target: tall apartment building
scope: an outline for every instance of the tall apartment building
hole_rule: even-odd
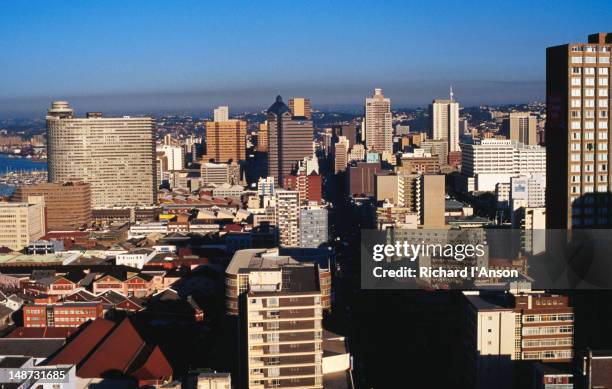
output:
[[[527,145],[514,141],[503,139],[484,139],[462,144],[462,161],[461,172],[468,182],[463,189],[467,191],[494,191],[497,183],[510,182],[510,178],[519,175],[546,174],[546,160],[547,150],[543,147],[536,145]]]
[[[540,293],[527,293],[509,294],[464,292],[466,300],[465,313],[466,332],[463,337],[467,365],[465,371],[468,388],[510,387],[512,379],[512,361],[521,360],[552,362],[570,362],[573,357],[573,308],[569,306],[569,297]]]
[[[138,206],[155,204],[157,199],[157,183],[155,145],[155,131],[152,117],[128,117],[105,118],[99,113],[88,113],[86,118],[75,118],[72,109],[67,102],[57,101],[52,103],[46,118],[47,129],[48,175],[49,182],[85,181],[91,185],[92,208],[102,208],[116,206]]]
[[[201,185],[212,184],[220,184],[225,183],[232,184],[238,184],[240,181],[240,167],[237,163],[225,164],[221,163],[221,164],[206,162],[201,164],[200,169],[200,177]]]
[[[278,96],[275,103],[267,110],[268,128],[268,175],[274,177],[277,182],[282,183],[285,175],[291,174],[301,160],[313,154],[313,124],[311,120],[302,116],[293,116],[292,112],[289,107],[285,104],[280,96]]]
[[[350,145],[350,143],[346,137],[340,136],[337,141],[334,145],[334,173],[337,174],[341,172],[345,171],[348,163],[348,156]]]
[[[280,190],[276,190],[276,216],[279,238],[279,245],[282,247],[299,247],[300,243],[299,218],[299,211],[300,207],[299,196],[299,191]]]
[[[317,248],[323,244],[328,242],[329,238],[328,229],[328,210],[326,207],[319,205],[310,205],[300,207],[299,214],[299,222],[300,240],[299,247],[306,248]]]
[[[12,250],[18,251],[27,246],[31,242],[39,239],[46,234],[45,207],[44,196],[28,196],[26,201],[22,202],[0,202],[0,247],[7,247]]]
[[[502,132],[511,140],[517,141],[527,145],[534,145],[538,144],[537,137],[537,118],[529,113],[517,112],[510,113],[508,118],[504,118],[502,124]]]
[[[65,183],[46,183],[31,185],[26,185],[18,187],[12,196],[11,200],[18,202],[27,202],[29,196],[43,196],[46,209],[46,222],[47,230],[73,230],[92,223],[91,193],[90,184],[81,182],[67,182]]]
[[[246,129],[247,125],[245,121],[239,120],[206,122],[206,155],[202,158],[206,161],[213,159],[218,163],[225,163],[229,161],[237,162],[246,159]]]
[[[380,88],[376,88],[372,97],[366,99],[365,106],[365,114],[364,125],[365,143],[367,148],[381,153],[385,151],[393,153],[393,135],[391,107],[390,98],[385,98]]]
[[[229,107],[227,106],[220,106],[216,108],[215,108],[213,112],[213,121],[216,122],[224,122],[229,120]]]
[[[459,104],[454,100],[451,88],[451,94],[450,99],[435,99],[429,108],[430,116],[430,132],[429,137],[434,140],[445,139],[448,143],[448,152],[454,152],[461,151],[459,144]]]
[[[548,151],[548,164],[555,167],[547,173],[547,227],[569,229],[577,227],[603,227],[612,225],[612,172],[610,165],[612,146],[610,115],[610,85],[612,33],[598,33],[588,36],[588,43],[571,43],[548,48],[546,54],[547,79],[546,83],[547,113],[545,136]]]
[[[289,107],[294,117],[302,117],[306,118],[310,120],[312,117],[311,112],[310,99],[301,97],[296,97],[298,98],[293,98],[289,99]]]
[[[313,203],[319,204],[322,200],[322,180],[320,175],[312,173],[307,175],[304,171],[299,173],[286,176],[282,187],[285,189],[299,192],[299,197],[300,205],[305,205]]]
[[[240,315],[240,375],[244,380],[240,387],[248,389],[279,388],[323,388],[322,352],[323,332],[322,324],[323,296],[321,284],[321,271],[316,264],[296,262],[292,257],[278,256],[278,250],[251,249],[236,251],[226,271],[226,297],[228,313]]]

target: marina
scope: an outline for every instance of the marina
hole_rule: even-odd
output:
[[[0,196],[7,196],[13,193],[16,186],[34,184],[46,182],[47,178],[47,166],[46,162],[39,162],[35,161],[30,158],[12,156],[0,154]]]

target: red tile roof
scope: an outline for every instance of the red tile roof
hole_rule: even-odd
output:
[[[94,352],[77,371],[77,376],[85,378],[90,378],[101,377],[105,372],[112,371],[119,371],[125,373],[134,357],[138,355],[145,343],[132,324],[129,319],[124,319],[117,327],[100,345]]]
[[[102,319],[97,319],[81,332],[52,359],[47,363],[52,364],[77,364],[77,377],[88,378],[103,378],[113,376],[131,376],[140,382],[161,381],[171,379],[173,372],[171,366],[159,347],[146,344],[128,317],[117,325],[113,322]]]
[[[167,379],[172,376],[173,370],[158,346],[155,346],[151,351],[142,364],[135,362],[135,364],[134,369],[131,375],[141,381],[146,381]]]
[[[80,364],[102,340],[106,336],[110,333],[115,324],[114,322],[103,319],[96,319],[88,325],[48,363],[52,365],[59,364]]]

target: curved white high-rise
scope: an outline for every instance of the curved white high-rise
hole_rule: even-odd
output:
[[[57,101],[52,103],[46,118],[47,125],[48,177],[49,182],[60,182],[80,180],[90,183],[91,187],[92,207],[97,208],[120,206],[137,206],[150,205],[156,202],[155,133],[152,117],[131,117],[105,118],[99,113],[88,113],[86,118],[75,118],[73,111],[67,101]]]

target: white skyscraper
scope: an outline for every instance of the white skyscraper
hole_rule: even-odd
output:
[[[229,120],[229,107],[227,106],[220,106],[214,109],[214,122],[224,122]]]
[[[431,120],[430,127],[430,137],[434,140],[446,139],[448,143],[448,151],[451,152],[461,151],[459,147],[459,104],[455,101],[451,87],[449,99],[435,99],[430,106],[430,116]]]
[[[381,153],[385,151],[393,153],[393,140],[392,117],[390,109],[390,98],[385,98],[382,93],[382,89],[376,88],[372,97],[366,99],[365,108],[365,140],[367,148]]]
[[[117,206],[138,206],[155,204],[157,200],[157,175],[155,151],[155,130],[152,117],[103,117],[101,113],[89,112],[85,118],[74,117],[73,110],[66,101],[57,101],[52,103],[46,118],[47,128],[48,176],[49,182],[61,182],[78,180],[85,181],[91,185],[91,199],[93,208],[101,208]]]

